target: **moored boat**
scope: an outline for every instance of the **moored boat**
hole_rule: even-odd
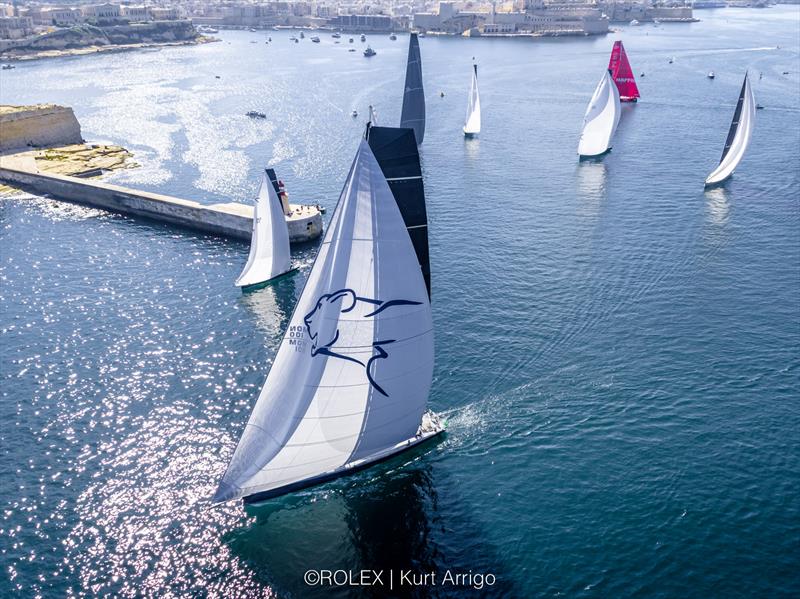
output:
[[[369,57],[374,56],[377,54],[369,45],[364,51],[363,54],[365,57]]]

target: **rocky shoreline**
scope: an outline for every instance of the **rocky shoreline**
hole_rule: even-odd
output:
[[[20,40],[6,40],[0,47],[0,60],[17,61],[67,56],[86,55],[102,52],[114,52],[138,49],[194,45],[218,40],[201,34],[189,20],[180,21],[160,21],[122,25],[97,26],[88,24],[54,30],[44,34]]]
[[[166,42],[137,43],[114,45],[94,45],[78,48],[26,51],[18,49],[10,50],[0,54],[0,59],[10,62],[17,62],[69,56],[78,56],[109,52],[121,52],[140,49],[185,46],[196,45],[220,41],[218,38],[207,36],[200,36],[193,40]]]
[[[52,104],[41,104],[28,106],[0,105],[0,167],[24,169],[28,171],[82,177],[98,177],[109,171],[138,167],[129,151],[117,145],[88,144],[82,138],[79,124],[71,108]],[[0,194],[17,191],[12,187],[0,185]]]

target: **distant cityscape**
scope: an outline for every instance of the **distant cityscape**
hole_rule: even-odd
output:
[[[314,28],[361,32],[417,31],[435,35],[496,36],[526,36],[595,35],[608,33],[610,23],[686,22],[695,20],[694,10],[703,8],[736,7],[767,7],[767,0],[699,0],[695,2],[678,0],[533,0],[436,2],[427,0],[317,1],[175,0],[158,0],[141,3],[80,3],[54,0],[50,2],[17,2],[0,4],[0,51],[64,29],[87,27],[113,27],[181,21],[207,33],[222,28]],[[783,3],[796,3],[800,0],[783,0]]]

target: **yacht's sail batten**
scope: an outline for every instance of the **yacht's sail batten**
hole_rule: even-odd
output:
[[[421,57],[417,33],[410,33],[410,39],[402,109],[400,127],[413,129],[417,145],[422,144],[424,138],[426,117],[424,92],[422,76]]]
[[[362,143],[319,253],[248,424],[215,497],[216,501],[271,491],[326,475],[345,467],[355,456],[368,458],[413,436],[422,416],[432,375],[433,351],[430,308],[423,279],[401,215],[380,168],[366,143]]]

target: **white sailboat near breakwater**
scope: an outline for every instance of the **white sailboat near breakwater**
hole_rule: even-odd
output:
[[[601,156],[611,149],[611,141],[619,122],[621,112],[619,91],[611,76],[610,71],[606,71],[597,86],[585,113],[584,122],[578,149],[578,153],[581,158],[588,158]]]
[[[481,110],[479,93],[477,75],[477,65],[473,63],[473,69],[469,94],[467,110],[463,132],[466,138],[473,137],[479,135],[481,128]]]
[[[403,102],[402,106],[400,128],[413,128],[418,146],[423,143],[426,123],[426,110],[422,74],[421,57],[417,33],[411,33],[410,36],[404,92]]]
[[[750,142],[754,125],[756,104],[748,75],[746,72],[721,158],[719,164],[708,176],[705,181],[706,187],[724,183],[733,173],[741,161]]]
[[[245,291],[260,287],[280,276],[294,271],[291,265],[289,234],[283,205],[279,196],[278,184],[272,169],[265,169],[262,178],[254,211],[253,227],[249,255],[245,267],[235,283]]]
[[[445,429],[439,418],[425,409],[433,375],[434,352],[431,307],[419,249],[410,238],[410,227],[368,142],[361,142],[330,224],[265,383],[232,458],[213,498],[215,502],[241,498],[252,504],[357,471],[435,437]],[[404,160],[405,144],[396,152],[391,132],[399,132],[395,139],[406,138],[417,153],[411,130],[379,128],[388,132],[383,138],[381,151],[393,167]],[[421,177],[406,177],[405,184],[418,182],[421,190]],[[411,196],[404,209],[414,208],[417,198]]]

